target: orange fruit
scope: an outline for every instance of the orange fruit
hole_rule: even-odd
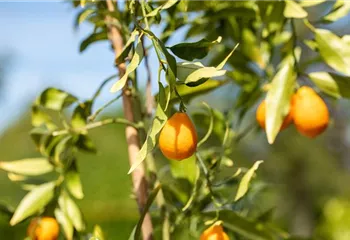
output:
[[[294,123],[299,133],[303,135],[308,137],[313,138],[317,136],[323,132],[327,128],[329,121],[329,112],[327,106],[323,100],[312,88],[305,86],[298,89],[293,100],[292,114],[293,114]]]
[[[218,225],[214,225],[210,227],[203,232],[200,237],[200,240],[229,240],[229,239],[228,235],[224,232],[222,226]]]
[[[59,225],[55,219],[51,217],[43,217],[41,218],[36,218],[31,221],[29,225],[27,230],[27,234],[31,239],[36,240],[57,240],[59,235]]]
[[[258,123],[261,127],[261,128],[265,129],[266,113],[266,102],[264,99],[258,107],[256,113],[256,119]],[[291,110],[285,118],[281,126],[280,130],[282,130],[286,128],[291,124],[293,120],[292,112]]]
[[[161,151],[167,158],[175,160],[182,160],[187,158],[193,155],[196,150],[197,144],[197,134],[194,126],[190,118],[186,113],[179,112],[174,114],[171,118],[169,118],[161,131],[159,138],[159,146]]]

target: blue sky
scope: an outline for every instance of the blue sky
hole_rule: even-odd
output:
[[[88,98],[102,81],[116,72],[113,64],[114,56],[107,41],[92,45],[81,55],[78,50],[80,41],[88,35],[92,28],[89,24],[82,25],[78,31],[74,31],[73,24],[76,12],[68,2],[58,2],[41,1],[32,2],[4,2],[0,1],[0,55],[10,55],[5,84],[2,87],[0,105],[0,112],[7,112],[0,116],[0,132],[29,108],[32,101],[43,89],[52,86],[66,90],[82,98]],[[108,86],[97,105],[102,103],[113,97],[108,91]],[[150,57],[151,66],[158,66],[152,53]],[[152,70],[152,77],[156,77],[157,67]],[[143,66],[138,71],[144,71]]]

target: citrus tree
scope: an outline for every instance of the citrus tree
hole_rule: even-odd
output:
[[[271,209],[259,205],[259,193],[265,186],[252,180],[263,161],[256,158],[249,169],[236,165],[232,149],[252,130],[262,128],[266,133],[267,141],[273,145],[279,132],[294,123],[299,133],[310,138],[318,137],[328,126],[330,116],[328,108],[320,94],[334,99],[349,97],[350,53],[350,35],[340,37],[328,29],[326,25],[347,16],[350,6],[348,2],[339,0],[331,3],[323,0],[277,1],[144,1],[104,1],[82,0],[72,2],[77,11],[75,27],[86,21],[92,25],[92,32],[80,44],[81,53],[97,41],[109,41],[115,54],[114,64],[118,73],[104,80],[90,99],[80,99],[62,89],[48,88],[38,96],[32,107],[32,129],[30,133],[41,157],[4,162],[0,162],[0,169],[7,171],[10,180],[20,182],[27,193],[13,212],[3,207],[11,216],[10,224],[15,225],[27,219],[32,220],[28,230],[28,239],[58,239],[59,235],[67,239],[106,239],[100,226],[88,229],[76,200],[85,197],[77,166],[77,151],[97,152],[88,131],[109,124],[124,124],[130,167],[129,173],[132,179],[134,196],[141,216],[129,239],[250,239],[254,240],[297,239],[270,222]],[[213,108],[210,103],[191,101],[196,97],[218,90],[232,89],[231,102],[222,108]],[[120,99],[125,116],[121,117],[99,119],[98,115],[108,106]],[[110,92],[116,97],[96,110],[95,101],[109,82],[113,82]],[[186,33],[182,42],[170,45],[168,40],[184,29]],[[152,52],[156,54],[156,63],[150,62],[148,55]],[[152,79],[151,71],[158,71],[158,79]],[[44,182],[33,181],[43,175],[47,176]],[[136,71],[141,64],[145,66],[145,72]],[[254,117],[255,106],[264,98]],[[228,98],[213,94],[221,102]],[[322,66],[323,71],[314,71],[314,66]],[[161,28],[161,34],[155,34],[154,27]],[[157,88],[157,93],[152,95],[152,88]]]

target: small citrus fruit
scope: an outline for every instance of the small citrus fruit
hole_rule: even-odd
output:
[[[179,112],[174,114],[171,118],[169,118],[161,131],[159,138],[159,146],[161,151],[167,158],[175,160],[182,160],[187,158],[193,155],[196,150],[197,144],[197,134],[194,126],[190,118],[186,113]]]
[[[36,240],[57,240],[59,235],[59,226],[55,218],[49,217],[43,217],[41,218],[36,218],[31,221],[29,225],[27,230],[27,234],[31,239]]]
[[[210,227],[203,232],[200,237],[200,240],[229,240],[229,239],[228,235],[224,232],[222,226],[220,225],[214,225]]]
[[[292,114],[293,114],[294,123],[299,133],[303,135],[308,137],[313,138],[317,136],[323,132],[327,128],[329,121],[329,112],[327,106],[323,100],[312,88],[305,86],[298,89],[293,100]]]
[[[265,129],[266,113],[266,102],[264,99],[258,107],[256,113],[256,119],[257,121],[261,127],[261,128]],[[285,117],[281,127],[280,130],[282,130],[288,127],[292,122],[293,121],[292,112],[290,111],[286,117]]]

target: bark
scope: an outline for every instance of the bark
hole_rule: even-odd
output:
[[[143,164],[142,164],[132,172],[132,177],[133,189],[136,199],[140,213],[144,210],[148,195],[147,188],[147,182],[145,176],[145,170]],[[129,161],[131,167],[136,161],[136,156],[140,149],[139,138],[138,130],[131,126],[127,126],[125,130],[126,135],[126,139],[128,147]],[[123,89],[123,96],[122,94],[123,102],[123,109],[125,118],[130,122],[134,122],[135,118],[133,106],[133,99],[127,85]],[[123,40],[121,34],[118,29],[114,26],[108,26],[108,36],[110,41],[112,45],[116,56],[122,51],[123,47]],[[149,213],[147,213],[144,219],[142,227],[142,234],[144,240],[149,240],[153,239],[153,229],[151,217]],[[122,77],[125,73],[126,67],[125,63],[121,63],[123,64],[118,65],[119,77]],[[112,0],[107,0],[106,2],[109,11],[115,11],[115,6]]]

